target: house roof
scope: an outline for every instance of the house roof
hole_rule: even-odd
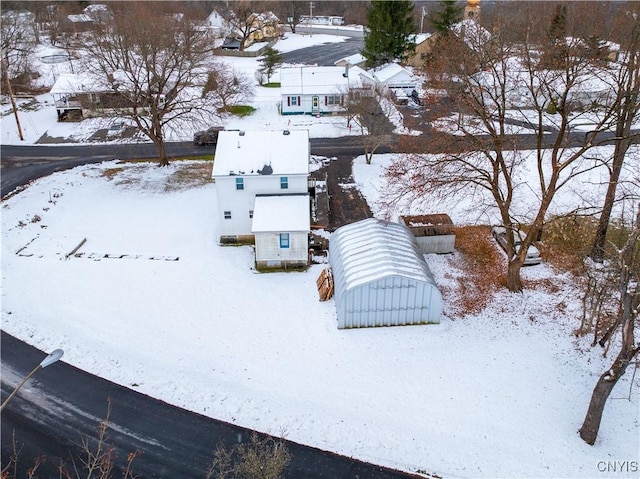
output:
[[[412,73],[397,63],[389,63],[381,67],[370,71],[370,72],[378,82],[387,84],[402,83],[408,83],[415,84]]]
[[[281,88],[281,95],[319,94],[336,93],[345,93],[349,87],[358,87],[362,86],[362,77],[365,72],[360,68],[355,66],[348,68],[337,66],[303,66],[283,68],[280,70]]]
[[[470,19],[464,19],[464,20],[453,25],[452,24],[451,30],[455,35],[460,36],[462,35],[465,43],[472,50],[477,51],[479,46],[488,43],[491,39],[492,36],[490,32],[481,26],[477,21]]]
[[[231,130],[224,130],[219,132],[213,169],[213,176],[252,175],[268,174],[277,175],[309,175],[309,158],[310,150],[308,130],[287,130],[283,131],[265,130],[239,131]]]
[[[420,34],[415,34],[411,41],[417,45],[419,45],[430,38],[433,34],[434,33],[418,33]]]
[[[361,53],[357,53],[342,58],[334,62],[335,65],[339,65],[341,63],[346,64],[352,66],[360,66],[366,62],[366,58]]]
[[[310,202],[309,195],[305,194],[300,195],[257,195],[255,199],[251,232],[256,233],[279,232],[310,232]]]
[[[83,13],[81,14],[71,14],[66,17],[69,21],[76,24],[79,23],[91,23],[93,22],[93,18],[87,14]]]
[[[96,82],[91,77],[73,74],[60,74],[56,80],[50,91],[51,94],[58,94],[81,93],[96,91]]]

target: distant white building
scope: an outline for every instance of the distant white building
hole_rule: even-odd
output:
[[[299,18],[299,23],[305,25],[329,25],[338,26],[345,24],[344,17],[340,16],[318,15],[311,16],[307,15],[301,15]]]
[[[221,231],[220,242],[224,244],[245,243],[256,243],[256,266],[261,269],[299,267],[308,265],[308,235],[310,231],[310,200],[308,187],[310,144],[307,130],[279,131],[223,131],[219,133],[212,175],[216,185]]]

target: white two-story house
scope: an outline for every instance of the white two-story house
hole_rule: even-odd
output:
[[[310,146],[308,130],[262,131],[229,131],[219,132],[212,175],[215,182],[220,222],[220,240],[221,244],[254,243],[256,250],[256,265],[259,269],[301,267],[308,265],[308,235],[310,231],[310,200],[308,186]]]

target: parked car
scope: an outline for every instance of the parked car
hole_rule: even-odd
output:
[[[124,121],[114,121],[114,122],[110,124],[108,128],[107,133],[109,136],[121,134],[125,129],[126,125]]]
[[[507,231],[505,227],[499,226],[492,227],[492,234],[496,241],[503,250],[507,253]],[[523,265],[527,266],[540,264],[542,261],[541,255],[538,249],[534,245],[530,245],[527,251],[527,254],[525,259]],[[523,238],[522,232],[518,231],[514,240],[516,254],[518,254]]]
[[[206,145],[213,145],[217,144],[218,136],[219,132],[224,129],[223,127],[215,126],[203,131],[199,131],[195,133],[193,138],[194,144],[201,146]]]

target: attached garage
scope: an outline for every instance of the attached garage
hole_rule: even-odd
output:
[[[401,224],[370,218],[337,229],[330,237],[329,259],[334,281],[334,295],[337,309],[338,329],[351,328],[439,323],[443,307],[442,298],[432,275],[411,231]]]

